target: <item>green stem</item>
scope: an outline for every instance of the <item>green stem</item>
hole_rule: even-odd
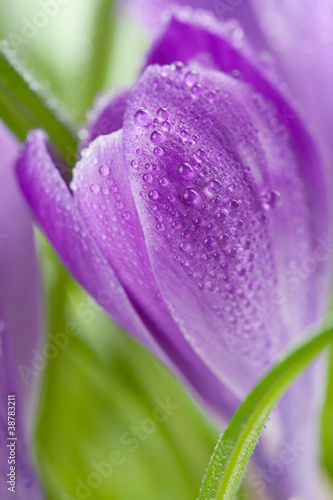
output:
[[[72,159],[77,147],[78,137],[75,128],[71,125],[58,105],[41,87],[17,59],[15,54],[10,48],[7,42],[0,42],[0,117],[22,142],[30,129],[42,128],[48,133],[51,143],[60,156],[65,159],[68,165],[72,168],[73,164]]]
[[[204,478],[200,493],[199,500],[232,500],[237,492],[242,477],[248,462],[270,413],[283,394],[300,373],[308,366],[319,353],[333,341],[333,331],[331,328],[312,338],[289,354],[268,373],[251,392],[235,413],[224,434],[220,436]]]

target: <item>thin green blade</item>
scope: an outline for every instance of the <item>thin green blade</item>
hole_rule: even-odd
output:
[[[43,128],[49,135],[53,146],[70,167],[73,154],[76,150],[78,138],[74,128],[69,122],[55,101],[48,96],[42,86],[37,83],[29,73],[16,58],[16,54],[10,49],[8,42],[0,42],[0,117],[15,134],[20,140],[24,140],[28,131],[35,128]]]
[[[271,370],[259,383],[240,406],[230,422],[223,435],[221,435],[216,446],[205,475],[199,496],[199,500],[232,500],[237,492],[242,477],[251,455],[257,443],[261,432],[272,410],[282,395],[295,379],[328,344],[333,341],[333,329],[328,329],[308,341],[290,353]]]

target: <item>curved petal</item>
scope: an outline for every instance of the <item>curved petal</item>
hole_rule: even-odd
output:
[[[252,0],[258,19],[270,45],[277,57],[294,92],[296,99],[300,101],[302,107],[305,111],[312,130],[316,135],[318,140],[323,146],[331,166],[333,157],[331,135],[333,124],[333,103],[331,97],[333,85],[333,67],[331,62],[333,49],[333,0],[323,0],[319,3],[314,0],[298,0],[291,2],[287,0]],[[332,167],[329,172],[332,174]]]
[[[290,134],[292,149],[296,151],[300,164],[305,170],[309,165],[310,170],[301,174],[308,178],[308,186],[311,186],[310,195],[314,200],[324,196],[322,211],[312,215],[312,225],[317,226],[317,238],[321,236],[311,252],[298,266],[295,261],[284,268],[284,278],[291,290],[299,289],[303,281],[309,284],[312,279],[318,279],[317,289],[320,297],[315,301],[319,310],[314,317],[320,318],[326,309],[329,286],[329,281],[322,276],[329,267],[331,249],[330,212],[332,207],[327,195],[327,174],[313,142],[297,113],[283,94],[284,87],[279,81],[276,74],[263,64],[245,38],[234,40],[234,28],[230,31],[227,24],[220,23],[211,18],[205,23],[197,11],[185,16],[180,9],[173,17],[163,36],[157,42],[148,58],[148,63],[169,64],[177,60],[186,64],[193,61],[196,66],[198,60],[202,62],[202,54],[210,54],[210,60],[205,56],[206,64],[249,84],[253,92],[253,98],[257,100],[258,108],[267,116],[267,124],[262,133],[268,137],[262,137],[265,142],[270,141],[269,135]],[[325,260],[327,266],[319,264]],[[295,233],[289,236],[295,240]],[[182,38],[186,43],[180,44]]]
[[[98,99],[96,104],[92,110],[88,113],[88,123],[83,131],[84,139],[82,142],[82,148],[87,147],[89,143],[99,136],[102,135],[107,135],[122,128],[127,99],[129,95],[129,90],[123,89],[116,92],[104,95]]]
[[[241,398],[290,338],[318,319],[328,261],[316,262],[315,271],[296,289],[282,273],[291,266],[300,267],[316,248],[316,239],[328,230],[328,220],[322,217],[326,213],[327,201],[320,164],[306,134],[294,137],[280,122],[273,102],[267,103],[247,85],[212,70],[194,71],[176,66],[162,68],[155,66],[147,69],[128,101],[123,133],[126,164],[152,267],[162,295],[172,315],[193,348],[229,388]],[[305,160],[300,145],[310,148],[311,153]],[[149,181],[146,175],[146,165],[153,166]],[[305,143],[298,144],[301,136]],[[230,350],[230,338],[234,344]]]
[[[99,172],[101,165],[110,169],[113,165],[114,175],[121,176],[121,170],[117,171],[119,155],[117,151],[117,134],[98,138],[83,155],[83,159],[75,175],[76,182],[83,180],[78,194],[89,193],[96,201],[87,206],[88,211],[84,210],[83,202],[78,195],[75,200],[53,163],[47,149],[45,133],[38,131],[32,131],[29,136],[17,165],[17,172],[22,189],[36,217],[70,272],[81,284],[109,313],[120,325],[143,343],[165,363],[182,374],[196,392],[217,415],[228,417],[238,403],[235,399],[197,358],[177,332],[177,327],[160,307],[156,289],[138,288],[139,293],[145,293],[153,302],[149,310],[145,302],[141,303],[133,288],[129,284],[129,275],[126,279],[127,268],[120,265],[127,259],[126,250],[131,251],[121,225],[112,221],[114,228],[118,228],[118,243],[123,246],[112,254],[104,243],[103,233],[110,237],[106,226],[104,233],[101,229],[101,208],[98,202],[108,203],[107,211],[111,210],[117,198],[112,198],[94,186],[105,181],[104,189],[111,189],[112,185],[106,183],[109,176],[101,176]],[[122,195],[128,196],[125,185],[117,178],[118,187],[123,186]],[[161,326],[155,322],[158,313],[163,314]],[[128,209],[132,210],[130,198],[127,198]],[[165,331],[172,337],[174,341],[169,341]],[[137,266],[143,265],[141,256]],[[152,307],[156,309],[156,313],[151,315]],[[135,220],[135,211],[130,214]],[[140,246],[140,237],[136,241]],[[120,211],[115,206],[117,215]],[[128,225],[128,220],[121,218]],[[120,260],[123,253],[124,261]]]
[[[17,174],[21,188],[38,221],[71,273],[88,291],[115,319],[124,328],[133,332],[145,343],[149,344],[149,340],[143,332],[140,323],[136,317],[117,278],[89,234],[75,206],[69,189],[57,170],[47,149],[47,136],[41,131],[31,131],[17,163]]]
[[[0,454],[0,494],[3,499],[11,498],[13,495],[20,500],[25,500],[28,498],[32,500],[40,500],[43,498],[39,484],[35,476],[31,466],[25,429],[26,425],[25,416],[22,411],[21,406],[21,397],[16,368],[16,363],[12,347],[12,337],[8,331],[1,310],[0,313],[0,424],[2,443]],[[15,416],[10,418],[15,420],[14,429],[8,428],[8,411],[12,411],[14,408]],[[11,450],[15,457],[15,460],[9,464],[9,457]],[[15,395],[14,405],[12,398],[10,404],[8,396]],[[9,476],[12,467],[14,467],[14,475]]]
[[[88,156],[80,161],[74,170],[72,187],[78,208],[86,225],[109,264],[114,270],[131,301],[152,336],[168,357],[174,369],[181,374],[186,381],[190,383],[200,397],[220,419],[230,417],[238,402],[234,396],[227,391],[195,354],[184,338],[165,305],[154,277],[148,257],[143,234],[125,168],[122,149],[122,130],[108,136],[100,137],[91,144]]]
[[[40,487],[32,469],[29,450],[32,420],[35,415],[38,377],[34,376],[24,377],[21,368],[25,367],[32,372],[31,363],[33,349],[38,347],[42,330],[41,319],[41,298],[39,278],[33,236],[32,222],[15,179],[14,167],[19,148],[17,141],[0,120],[0,148],[1,152],[0,167],[0,333],[0,423],[2,442],[0,453],[0,490],[1,498],[8,498],[14,494],[9,488],[14,486],[15,495],[21,500],[28,498],[38,500],[42,498]],[[15,466],[15,480],[13,484],[7,483],[10,466]],[[8,464],[10,449],[5,445],[11,445],[14,453],[15,447],[15,464]],[[8,395],[15,395],[15,403],[8,404]],[[8,428],[8,420],[15,421],[15,430]],[[7,414],[14,409],[15,413]]]
[[[129,2],[130,11],[137,13],[143,24],[154,34],[158,34],[165,23],[170,17],[177,7],[181,6],[185,12],[190,12],[190,8],[199,9],[206,9],[198,11],[203,18],[208,10],[218,19],[225,21],[230,20],[234,21],[237,19],[240,23],[246,34],[251,40],[254,45],[259,48],[265,47],[265,40],[259,27],[257,19],[253,12],[252,4],[250,0],[232,0],[230,1],[212,0],[208,3],[207,0],[160,0],[156,1],[148,0],[133,0]],[[183,39],[182,43],[186,42]]]
[[[25,202],[19,189],[15,175],[14,166],[19,150],[19,146],[16,140],[0,121],[0,147],[1,153],[0,172],[0,302],[5,319],[13,339],[15,359],[18,370],[18,375],[22,374],[20,367],[31,367],[32,350],[37,347],[41,341],[42,326],[41,295],[41,287],[33,236],[32,220]],[[24,388],[24,395],[27,408],[32,411],[31,399],[36,397],[36,377],[19,377]]]

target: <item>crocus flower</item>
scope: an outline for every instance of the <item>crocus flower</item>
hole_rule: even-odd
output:
[[[32,222],[28,208],[17,185],[14,168],[20,145],[0,121],[0,148],[1,152],[0,165],[0,328],[0,415],[1,422],[0,476],[0,491],[2,499],[12,498],[15,492],[18,499],[27,499],[38,500],[42,498],[40,488],[32,467],[30,453],[31,437],[36,398],[36,387],[37,377],[22,378],[22,367],[29,367],[31,363],[32,350],[39,345],[41,330],[41,300],[36,255],[33,239]]]
[[[175,14],[147,58],[147,65],[135,86],[101,102],[88,125],[82,158],[75,167],[71,186],[66,185],[57,168],[44,131],[31,131],[17,165],[17,171],[21,187],[37,219],[72,274],[124,329],[131,333],[185,380],[211,411],[221,419],[228,419],[239,402],[285,348],[321,321],[327,301],[330,261],[330,220],[324,167],[310,136],[279,83],[244,39],[235,33],[233,25],[219,23],[210,16],[185,10]],[[294,458],[271,480],[265,480],[257,496],[266,489],[276,499],[300,495],[309,499],[316,496],[311,473],[316,457],[313,429],[315,410],[309,410],[314,398],[315,373],[305,374],[286,396],[273,419],[284,441],[267,443],[264,451],[258,451],[257,463],[267,465],[300,437],[307,450],[299,443]]]

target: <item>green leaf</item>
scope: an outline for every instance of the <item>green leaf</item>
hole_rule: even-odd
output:
[[[97,473],[98,464],[104,464],[105,473],[91,490],[90,498],[96,500],[122,499],[151,500],[162,499],[193,500],[200,486],[200,481],[218,433],[200,412],[180,384],[149,354],[110,321],[95,302],[84,293],[59,266],[45,243],[42,254],[44,258],[44,274],[49,301],[50,322],[46,344],[52,346],[52,358],[48,363],[36,439],[37,443],[36,453],[43,483],[49,500],[82,498],[77,492],[78,482],[82,481],[89,487],[90,476]],[[151,423],[158,400],[167,401],[168,397],[174,406],[163,422]],[[111,469],[110,455],[117,451],[121,453],[120,463]],[[138,428],[144,428],[141,437],[134,436]]]
[[[272,410],[280,398],[293,381],[324,348],[333,341],[333,329],[328,329],[303,344],[290,353],[269,372],[252,391],[237,410],[224,433],[220,437],[216,446],[202,483],[199,500],[232,500],[237,492],[239,484],[251,455],[257,443],[261,432]]]
[[[332,424],[333,420],[333,346],[330,349],[329,363],[328,376],[328,383],[326,393],[326,399],[325,404],[323,409],[322,420],[322,437],[321,441],[323,454],[323,463],[331,479],[333,480],[333,428]]]
[[[87,108],[91,106],[97,93],[105,89],[106,80],[110,64],[116,16],[114,12],[114,0],[100,0],[97,2],[93,24],[92,44],[93,48],[93,54],[89,66],[85,96],[85,101],[83,104],[83,111],[86,112]]]
[[[40,84],[34,80],[31,75],[18,60],[15,53],[10,48],[8,42],[0,42],[0,116],[7,125],[17,136],[20,140],[24,140],[28,131],[35,128],[43,128],[49,135],[51,143],[57,152],[66,160],[68,165],[72,166],[71,162],[73,158],[73,154],[76,150],[78,138],[75,130],[59,107],[55,100],[50,97]]]

